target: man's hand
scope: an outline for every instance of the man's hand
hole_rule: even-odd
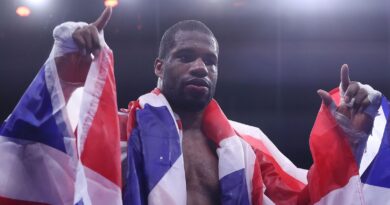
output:
[[[93,53],[95,57],[96,56],[97,56],[101,48],[101,43],[99,37],[99,32],[103,30],[107,24],[110,19],[112,12],[112,8],[110,7],[106,7],[106,9],[105,9],[97,20],[89,25],[78,29],[74,32],[72,36],[75,42],[83,52],[84,54],[88,54]]]
[[[377,91],[373,90],[370,86],[366,85],[362,85],[361,83],[355,81],[351,81],[349,77],[349,70],[348,65],[344,64],[341,68],[341,72],[340,76],[341,80],[340,89],[341,97],[340,101],[340,105],[336,107],[336,112],[346,117],[349,121],[349,128],[357,132],[364,132],[370,135],[372,127],[375,113],[371,113],[367,112],[367,109],[370,105],[371,110],[377,111],[380,105],[380,100],[381,94]],[[326,106],[335,106],[335,104],[328,92],[319,89],[318,93]]]
[[[92,52],[94,56],[98,56],[101,48],[101,44],[99,36],[99,32],[103,30],[108,22],[110,18],[112,11],[112,7],[107,7],[96,21],[86,26],[79,28],[73,32],[72,37],[74,41],[79,47],[81,52],[68,53],[64,55],[55,58],[55,60],[60,78],[66,82],[77,83],[81,83],[85,82],[92,61],[91,54]]]
[[[350,81],[349,74],[349,68],[345,63],[341,68],[340,99],[340,103],[338,107],[329,94],[329,93],[323,90],[318,90],[318,93],[323,100],[324,103],[329,109],[338,124],[346,134],[347,140],[355,157],[357,164],[360,164],[367,141],[368,137],[371,133],[375,116],[376,116],[380,105],[382,96],[380,92],[375,90],[368,85],[362,85],[361,83],[354,81]]]

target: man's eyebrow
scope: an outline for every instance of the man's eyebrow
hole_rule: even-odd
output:
[[[182,48],[180,49],[175,51],[174,54],[187,53],[192,53],[195,51],[193,49],[189,48]]]
[[[189,53],[195,53],[196,51],[192,48],[182,48],[180,49],[179,49],[175,51],[174,50],[174,54]],[[216,58],[218,58],[218,57],[215,53],[211,52],[208,52],[205,56]]]
[[[211,57],[217,59],[218,59],[218,56],[214,53],[210,53],[206,54],[207,57]]]

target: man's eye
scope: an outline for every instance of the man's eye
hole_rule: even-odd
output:
[[[195,59],[193,55],[187,54],[181,54],[183,55],[179,55],[178,58],[179,58],[181,62],[186,63],[191,62]]]
[[[204,59],[204,61],[205,65],[209,66],[210,65],[216,65],[217,64],[216,60],[209,58],[208,58]]]

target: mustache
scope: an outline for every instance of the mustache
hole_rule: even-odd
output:
[[[211,84],[210,80],[209,80],[205,78],[191,78],[189,79],[185,79],[183,82],[183,84],[184,86],[189,85],[203,86],[209,88],[211,88]]]

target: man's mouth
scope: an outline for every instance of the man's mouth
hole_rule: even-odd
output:
[[[195,78],[190,80],[185,83],[185,87],[184,88],[189,91],[194,92],[201,94],[204,94],[209,91],[210,86],[207,80],[203,79]]]
[[[203,79],[195,78],[196,79],[192,79],[188,81],[186,83],[185,82],[186,86],[192,85],[190,86],[203,87],[209,88],[210,86],[207,80]]]

